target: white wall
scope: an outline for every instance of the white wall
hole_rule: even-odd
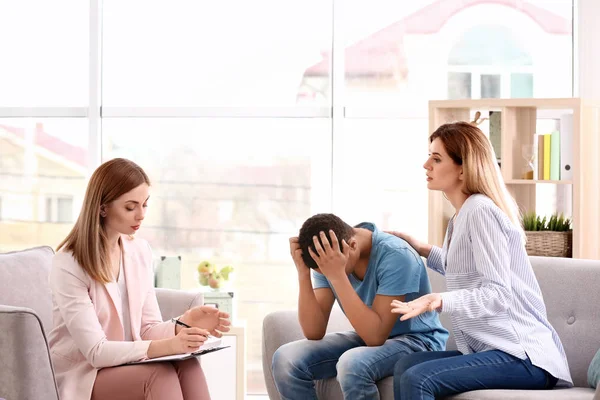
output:
[[[576,46],[575,50],[577,78],[575,84],[575,96],[586,98],[600,99],[600,44],[597,40],[600,36],[600,1],[596,0],[577,0],[575,15],[577,30],[574,32],[576,36],[575,40]]]

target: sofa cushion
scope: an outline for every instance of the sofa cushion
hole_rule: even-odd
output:
[[[519,390],[478,390],[448,397],[443,400],[546,400],[550,399],[555,400],[592,400],[594,395],[593,389],[587,388],[571,388],[567,389],[560,389],[531,391]],[[315,382],[319,399],[336,400],[342,400],[343,396],[340,388],[335,378]],[[389,377],[377,382],[381,400],[393,399],[393,377]]]
[[[0,253],[0,304],[32,308],[41,320],[46,332],[52,328],[52,311],[51,294],[48,279],[54,253],[53,249],[47,246],[42,246],[20,251],[5,253]]]
[[[600,308],[592,305],[600,304],[600,262],[596,260],[589,260],[546,257],[530,257],[533,269],[539,282],[546,306],[549,321],[558,333],[565,350],[574,384],[578,387],[587,387],[587,374],[590,363],[595,353],[600,347],[600,336],[598,332],[600,317]]]
[[[468,392],[445,398],[445,400],[593,400],[594,392],[591,388],[570,388],[568,389],[538,390],[480,390]]]

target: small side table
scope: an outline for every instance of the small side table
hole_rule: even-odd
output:
[[[245,350],[246,344],[245,333],[246,321],[233,321],[230,331],[223,334],[222,343],[232,347],[214,353],[210,353],[201,357],[201,364],[206,377],[211,398],[222,400],[244,400],[246,391],[246,373],[245,369],[246,359]]]

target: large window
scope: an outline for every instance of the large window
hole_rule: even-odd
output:
[[[261,362],[261,330],[263,317],[273,310],[296,307],[297,281],[287,242],[306,218],[318,212],[334,212],[350,223],[373,221],[382,229],[405,230],[420,238],[427,239],[427,192],[422,165],[427,155],[428,99],[502,97],[567,97],[572,95],[572,0],[504,2],[439,0],[347,2],[339,0],[227,0],[219,2],[172,1],[23,0],[0,2],[0,186],[0,252],[45,244],[55,247],[69,231],[79,212],[89,174],[101,161],[126,156],[143,166],[152,180],[152,195],[145,225],[138,234],[150,241],[156,257],[181,255],[183,264],[181,284],[184,289],[198,289],[194,267],[203,259],[236,267],[237,318],[246,320],[248,393],[265,393]]]
[[[83,118],[58,119],[0,118],[0,196],[2,200],[2,220],[0,224],[0,251],[14,250],[43,244],[55,247],[66,236],[79,212],[86,186],[88,170],[87,162],[88,152],[87,120]]]
[[[306,67],[320,58],[320,51],[330,48],[332,31],[331,15],[332,7],[331,0],[284,1],[270,0],[204,2],[192,0],[183,0],[151,2],[134,0],[125,2],[105,1],[103,33],[103,97],[105,106],[188,106],[229,107],[233,106],[272,107],[297,106],[302,77]],[[330,72],[328,66],[324,71],[323,87],[328,87]]]
[[[34,0],[0,1],[0,107],[66,107],[81,106],[88,103],[88,70],[89,6],[88,2],[79,0],[56,0],[50,1]]]

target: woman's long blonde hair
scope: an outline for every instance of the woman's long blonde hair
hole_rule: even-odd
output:
[[[141,167],[129,160],[121,158],[116,158],[104,163],[94,171],[88,184],[80,214],[72,230],[57,248],[57,252],[62,248],[71,252],[74,258],[90,277],[101,283],[106,283],[112,281],[106,231],[103,218],[100,214],[101,206],[109,204],[124,194],[144,183],[150,185],[150,180]]]
[[[489,140],[479,128],[468,122],[455,122],[442,125],[429,137],[430,143],[437,139],[441,141],[446,151],[455,163],[462,166],[465,179],[465,194],[483,194],[490,198],[509,218],[520,231],[524,240],[525,236],[521,223],[520,215],[517,203],[507,190],[499,169],[493,149]]]

